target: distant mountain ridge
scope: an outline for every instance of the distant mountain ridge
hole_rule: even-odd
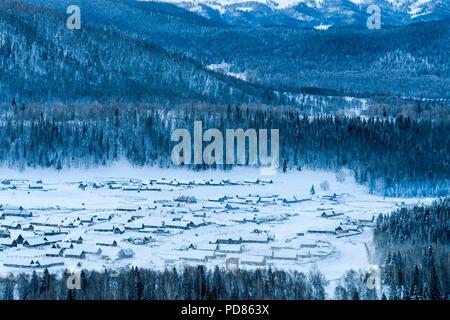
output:
[[[334,108],[336,98],[347,105],[346,97],[369,98],[374,96],[450,98],[450,67],[448,57],[450,50],[450,20],[371,30],[366,28],[336,27],[326,31],[279,26],[231,26],[220,21],[205,18],[172,4],[157,2],[140,2],[133,0],[5,0],[0,4],[0,102],[9,103],[14,96],[19,103],[160,103],[174,105],[185,103],[243,104],[248,103],[275,105],[308,105],[309,96],[313,95],[315,105],[332,95]],[[71,31],[66,28],[67,7],[73,4],[80,5],[82,17],[82,30]]]
[[[365,26],[368,17],[367,8],[373,4],[380,6],[382,17],[382,23],[389,25],[403,25],[416,22],[440,20],[450,18],[450,1],[444,0],[149,0],[154,1],[171,3],[204,17],[234,25],[243,25],[260,26],[279,25],[309,27],[332,26]],[[147,0],[136,0],[140,1],[149,1]]]

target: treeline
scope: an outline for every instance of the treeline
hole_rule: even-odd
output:
[[[228,128],[280,129],[280,166],[285,171],[306,168],[336,170],[345,167],[353,170],[357,182],[368,186],[371,192],[392,196],[446,196],[450,189],[450,123],[446,121],[416,121],[401,116],[391,120],[372,118],[321,116],[310,118],[293,109],[275,109],[256,106],[235,106],[222,107],[207,104],[199,106],[189,106],[174,108],[137,106],[100,107],[96,106],[74,107],[69,106],[49,107],[8,108],[0,114],[0,164],[16,167],[51,167],[59,169],[72,166],[83,167],[106,165],[118,160],[126,159],[135,166],[152,165],[172,167],[171,150],[176,143],[171,141],[171,132],[177,128],[187,128],[191,131],[195,120],[203,121],[203,128],[217,128],[224,132]],[[205,165],[192,169],[207,169]],[[220,169],[230,169],[222,165]]]
[[[150,300],[211,300],[234,299],[241,300],[264,299],[315,300],[322,300],[326,298],[325,290],[327,283],[324,276],[317,271],[311,271],[306,274],[295,272],[264,270],[247,271],[239,269],[234,271],[227,271],[217,267],[213,270],[207,269],[203,266],[187,267],[179,271],[175,269],[161,271],[133,268],[119,272],[105,271],[101,272],[84,270],[79,273],[80,284],[79,289],[68,289],[73,287],[67,285],[68,281],[73,285],[71,275],[67,270],[61,277],[50,273],[46,268],[43,273],[22,274],[5,278],[0,280],[0,294],[2,299],[7,300]]]
[[[82,270],[75,274],[71,273],[67,270],[60,274],[50,273],[46,268],[43,272],[23,273],[0,278],[0,300],[7,300],[231,300],[389,300],[412,299],[417,300],[448,299],[448,296],[439,295],[423,290],[418,294],[417,288],[410,293],[404,289],[400,291],[384,282],[381,287],[377,285],[370,285],[374,275],[365,271],[348,271],[336,283],[332,294],[328,294],[328,288],[331,284],[321,272],[314,268],[305,274],[301,272],[266,269],[242,270],[244,269],[228,270],[217,267],[211,270],[199,264],[178,269],[153,270],[133,267],[129,269],[96,271]],[[427,283],[418,283],[418,287],[425,288]],[[382,278],[386,277],[382,270]]]
[[[388,293],[391,299],[449,299],[450,293],[450,198],[439,201],[430,206],[418,206],[409,209],[403,208],[389,215],[379,215],[374,232],[374,242],[378,258],[382,267],[383,282],[390,288]]]
[[[192,57],[204,65],[217,64],[223,62],[230,64],[230,71],[236,73],[247,73],[247,80],[288,92],[310,87],[330,89],[346,95],[389,95],[403,97],[449,98],[450,74],[450,35],[449,20],[414,24],[396,28],[384,28],[375,31],[365,28],[367,16],[365,12],[362,22],[363,28],[340,28],[335,24],[326,32],[302,28],[274,26],[276,18],[270,17],[270,26],[252,27],[226,26],[214,20],[208,20],[170,5],[158,3],[115,0],[106,3],[87,0],[20,0],[30,3],[56,9],[63,14],[70,4],[79,4],[83,9],[83,23],[88,23],[100,29],[113,29],[136,38],[157,44],[168,50]],[[122,74],[118,79],[126,79]],[[245,19],[250,18],[246,12]]]
[[[408,118],[419,120],[427,120],[450,121],[450,100],[428,100],[424,99],[420,100],[406,99],[394,99],[382,97],[378,98],[374,98],[365,109],[361,110],[361,115],[369,117],[391,118],[401,116]],[[346,110],[342,109],[335,112],[339,114],[345,114]]]

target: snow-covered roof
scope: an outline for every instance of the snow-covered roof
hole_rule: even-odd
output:
[[[142,219],[142,224],[143,222],[144,227],[162,227],[163,225],[163,219],[159,218],[148,217]]]
[[[118,253],[118,255],[126,256],[130,257],[134,256],[134,251],[130,248],[123,248],[125,249],[121,249]]]
[[[97,225],[94,227],[94,231],[113,231],[115,227],[114,224],[113,224],[109,222],[105,222],[107,223],[102,223]]]
[[[273,251],[271,249],[267,248],[262,248],[254,251],[252,251],[252,255],[255,256],[272,257],[273,253]]]
[[[287,249],[281,249],[279,250],[274,250],[273,253],[273,258],[276,259],[291,259],[295,260],[296,259],[298,254],[299,254],[299,251],[295,250]]]
[[[144,227],[142,219],[138,219],[130,222],[127,222],[124,227],[130,229],[142,229]]]
[[[61,255],[59,254],[63,251],[62,250],[61,248],[48,248],[44,250],[43,249],[43,253],[46,255],[49,255],[54,256]]]
[[[195,244],[194,246],[196,250],[207,251],[213,251],[217,250],[217,244],[203,243],[197,243],[199,244]]]
[[[24,238],[31,238],[36,236],[34,232],[30,231],[18,230],[11,230],[11,229],[9,230],[10,234],[10,238],[15,239],[19,238],[19,236],[22,236]]]
[[[75,248],[71,249],[66,249],[64,252],[64,256],[81,256],[86,253],[84,251],[80,248]]]
[[[103,249],[98,246],[94,245],[77,245],[76,248],[85,252],[85,253],[92,254],[96,254],[99,252],[103,253]]]
[[[118,254],[121,249],[116,247],[102,247],[102,251],[101,256],[104,257],[108,257],[112,259],[116,259],[118,256]]]
[[[173,227],[174,228],[187,228],[193,223],[189,221],[167,221],[167,219],[164,223],[164,226],[169,228]]]
[[[15,239],[11,238],[0,238],[0,245],[9,246],[13,245],[15,241]]]
[[[26,238],[28,239],[24,240],[24,244],[28,244],[30,246],[37,246],[44,245],[48,244],[47,241],[43,240],[45,239],[41,237],[36,237],[32,238]]]
[[[111,246],[118,243],[117,242],[117,241],[113,239],[101,239],[95,244],[100,245],[102,245]]]
[[[205,261],[212,255],[204,252],[206,251],[189,251],[181,254],[180,253],[179,259],[181,260],[200,261]]]
[[[65,220],[59,217],[39,216],[41,217],[34,217],[32,221],[31,220],[31,224],[36,225],[40,225],[57,226],[61,225],[61,223]]]
[[[42,268],[60,265],[64,265],[64,260],[61,258],[45,257],[41,257],[37,259],[35,257],[34,259],[23,257],[15,257],[13,258],[6,258],[3,262],[4,266],[16,267],[35,268]]]
[[[50,243],[60,242],[65,240],[67,237],[67,235],[65,234],[59,234],[55,235],[45,236],[44,239],[45,240]]]

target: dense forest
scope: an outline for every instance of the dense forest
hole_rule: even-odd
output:
[[[377,255],[382,267],[383,282],[390,288],[388,294],[391,299],[441,299],[450,297],[450,197],[436,202],[430,206],[419,206],[407,209],[403,208],[389,215],[380,215],[377,220],[376,227],[374,231],[374,241]]]
[[[126,159],[135,166],[152,165],[172,167],[171,150],[176,143],[171,141],[171,132],[176,128],[186,128],[192,132],[194,121],[203,121],[203,128],[218,128],[224,132],[227,128],[280,129],[280,167],[285,171],[305,168],[338,170],[344,167],[353,170],[357,182],[368,185],[371,192],[392,196],[423,196],[427,195],[444,196],[449,193],[450,169],[450,125],[449,121],[413,120],[402,116],[392,119],[328,116],[309,117],[294,109],[276,109],[258,106],[221,106],[205,104],[201,106],[190,106],[178,107],[176,112],[171,108],[141,106],[131,107],[124,106],[110,107],[87,106],[83,107],[58,106],[54,107],[24,107],[16,105],[3,110],[0,119],[0,164],[14,167],[51,167],[59,169],[70,167],[88,167],[110,164],[115,161]],[[190,169],[208,169],[205,165]],[[230,169],[224,165],[218,169]]]
[[[212,271],[202,266],[192,267],[179,270],[175,268],[162,271],[134,268],[118,271],[106,270],[102,272],[82,270],[78,273],[80,289],[68,289],[68,282],[73,285],[71,273],[67,270],[61,275],[51,273],[46,269],[42,272],[24,273],[10,276],[0,279],[0,299],[5,300],[158,300],[307,300],[322,300],[326,299],[345,300],[368,300],[387,299],[391,300],[406,299],[407,297],[392,295],[388,292],[395,292],[385,285],[383,289],[367,286],[369,274],[363,271],[350,270],[338,281],[333,294],[327,294],[327,288],[330,284],[322,273],[314,269],[306,273],[267,269],[244,270],[240,269],[231,271],[216,267]],[[411,296],[411,299],[443,299],[427,294],[423,291],[423,295],[417,296]]]
[[[365,29],[334,28],[326,32],[278,26],[257,28],[251,27],[233,27],[209,20],[168,4],[141,2],[128,0],[3,0],[0,5],[0,102],[9,102],[13,96],[24,102],[63,103],[153,102],[176,104],[182,102],[246,103],[255,102],[273,105],[296,105],[296,94],[312,90],[324,95],[422,97],[438,99],[449,98],[450,68],[448,53],[450,49],[449,21],[440,21],[374,31]],[[82,7],[82,29],[71,31],[65,27],[67,6],[77,4]],[[208,66],[225,62],[229,67],[228,71],[213,72]],[[244,82],[231,74],[243,74]]]

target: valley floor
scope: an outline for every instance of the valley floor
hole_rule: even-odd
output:
[[[67,269],[81,268],[101,270],[105,268],[117,269],[133,266],[149,268],[180,267],[187,264],[203,264],[209,267],[232,267],[237,261],[241,268],[267,268],[304,271],[317,267],[331,281],[340,278],[347,269],[366,269],[371,266],[373,217],[381,213],[388,213],[402,206],[432,202],[432,198],[418,199],[386,198],[368,193],[367,188],[356,184],[348,172],[344,182],[337,182],[335,173],[303,170],[264,176],[257,169],[239,168],[229,172],[219,171],[196,172],[182,169],[163,169],[152,167],[137,168],[121,163],[110,167],[63,170],[28,169],[24,171],[0,169],[0,223],[3,236],[0,240],[0,275],[37,270],[47,267],[56,272]],[[329,189],[319,187],[328,181]],[[314,184],[315,194],[311,196],[310,189]]]

